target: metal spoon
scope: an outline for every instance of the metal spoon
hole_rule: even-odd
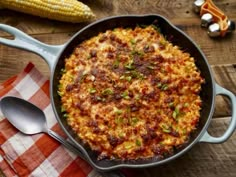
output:
[[[46,133],[58,141],[71,151],[76,153],[82,158],[87,161],[84,156],[83,153],[78,150],[73,144],[66,140],[55,132],[49,129],[47,125],[46,118],[45,114],[44,113],[41,109],[27,101],[16,97],[10,96],[5,96],[0,102],[0,107],[4,116],[8,119],[11,124],[23,133],[29,135],[31,135],[41,133]],[[105,177],[125,177],[118,171],[113,171],[109,172],[98,172]]]

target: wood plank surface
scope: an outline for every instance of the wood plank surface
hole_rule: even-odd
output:
[[[167,18],[171,22],[191,37],[202,50],[211,66],[215,80],[220,85],[236,94],[236,32],[233,33],[223,38],[213,39],[207,35],[207,29],[200,27],[200,17],[193,11],[192,4],[194,0],[138,0],[82,0],[85,4],[89,5],[96,15],[98,20],[109,16],[129,14],[159,14]],[[138,170],[140,177],[226,177],[236,177],[236,133],[234,133],[231,138],[224,143],[220,144],[198,143],[188,152],[179,158],[167,164],[161,166]],[[50,20],[13,11],[5,9],[0,9],[0,23],[7,24],[17,28],[23,31],[33,37],[45,43],[53,45],[62,44],[69,40],[74,34],[85,26],[91,22],[74,24]],[[28,62],[33,62],[40,71],[49,78],[49,68],[45,61],[40,57],[29,52],[0,45],[0,83],[12,76],[18,73],[25,67]],[[216,100],[214,116],[209,128],[209,132],[216,136],[222,135],[228,124],[231,114],[232,107],[228,99],[222,96],[217,96]],[[236,22],[236,0],[213,0],[218,7],[228,15],[229,19]],[[9,34],[0,31],[0,37],[4,37],[9,38]]]

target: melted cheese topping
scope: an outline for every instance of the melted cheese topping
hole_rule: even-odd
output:
[[[191,132],[195,130],[200,117],[201,101],[199,94],[204,79],[201,77],[192,57],[167,41],[154,26],[151,25],[143,28],[139,27],[129,29],[117,28],[113,30],[109,30],[83,42],[77,46],[71,56],[65,60],[65,68],[61,77],[58,92],[61,97],[62,109],[69,125],[77,134],[80,139],[98,153],[98,159],[108,158],[109,159],[120,159],[125,160],[150,158],[172,152],[173,148],[183,145],[188,139]]]

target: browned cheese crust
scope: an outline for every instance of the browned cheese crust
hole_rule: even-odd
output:
[[[76,47],[70,57],[65,59],[65,65],[58,89],[58,92],[61,97],[62,109],[67,120],[68,124],[83,142],[87,144],[95,151],[99,154],[98,159],[106,158],[111,159],[133,160],[150,158],[172,152],[173,148],[183,145],[188,139],[191,133],[196,129],[200,118],[201,100],[199,93],[201,89],[201,85],[204,81],[192,58],[189,53],[182,51],[176,46],[167,41],[164,37],[153,25],[144,27],[126,28],[118,28],[101,33],[94,37],[83,42]]]

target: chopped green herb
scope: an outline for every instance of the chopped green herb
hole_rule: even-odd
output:
[[[61,111],[62,113],[66,111],[65,107],[63,106],[61,106]]]
[[[163,124],[162,127],[162,131],[166,133],[170,133],[171,131],[171,127],[165,124]]]
[[[157,87],[160,88],[162,87],[162,83],[157,83]]]
[[[138,24],[137,26],[141,28],[145,28],[150,25],[142,24]]]
[[[187,129],[185,129],[187,128],[183,129],[183,134],[186,135],[187,133]]]
[[[123,75],[122,76],[121,75],[119,79],[121,80],[124,80],[125,78],[125,76]]]
[[[172,108],[174,107],[174,102],[170,102],[172,103],[169,103],[169,107]]]
[[[67,118],[68,116],[67,112],[66,114],[65,112],[63,115],[64,118]]]
[[[139,119],[136,117],[132,117],[131,120],[131,125],[134,125],[138,123]]]
[[[118,58],[114,61],[113,66],[114,70],[115,69],[119,67],[120,62]]]
[[[101,101],[102,101],[102,98],[98,96],[97,95],[96,100]]]
[[[108,95],[112,95],[113,94],[113,90],[109,88],[106,89],[102,91],[102,95],[106,95],[104,96]]]
[[[89,54],[87,57],[87,60],[91,59],[93,57]]]
[[[118,114],[122,114],[124,112],[121,110],[117,110],[116,113]]]
[[[133,50],[132,52],[131,50],[131,55],[135,55],[142,56],[145,54],[141,51],[139,51]]]
[[[141,146],[141,141],[137,139],[136,141],[136,145],[139,146]]]
[[[144,47],[144,51],[149,49],[149,45],[147,43]]]
[[[175,120],[177,116],[177,113],[174,111],[173,110],[172,116]]]
[[[61,85],[60,83],[58,86],[59,89],[63,87],[62,83]]]
[[[102,101],[102,102],[106,101],[106,98],[103,98],[99,96],[97,96],[96,99],[98,101]]]
[[[66,70],[67,69],[63,68],[60,70],[61,74],[62,74],[66,72]]]
[[[177,114],[177,116],[180,112],[178,107],[176,105],[175,111]]]
[[[130,41],[132,45],[136,44],[136,41],[133,39],[130,40]]]
[[[124,132],[120,132],[119,131],[118,136],[121,138],[125,137],[125,133]]]
[[[169,129],[164,129],[163,127],[162,131],[166,133],[170,133],[172,131]]]
[[[64,95],[63,94],[63,92],[57,91],[57,94],[60,96]]]
[[[89,93],[93,94],[96,93],[96,89],[94,88],[89,88]]]
[[[119,115],[123,113],[123,110],[119,109],[115,107],[114,108],[114,112]]]
[[[127,149],[131,149],[133,146],[134,145],[130,142],[126,142],[125,145],[126,150]]]
[[[155,25],[152,24],[151,26],[158,32],[160,33],[161,29],[160,31],[160,28]]]
[[[160,44],[165,47],[167,45],[167,41],[164,39],[163,39],[159,41]]]
[[[165,90],[164,91],[168,89],[168,85],[167,84],[163,84],[161,87],[161,90]]]
[[[127,76],[126,79],[126,80],[130,82],[132,79],[132,77],[131,76]]]
[[[120,95],[125,99],[130,99],[129,94],[129,92],[127,91],[124,92]]]
[[[189,107],[189,103],[184,103],[184,107]]]
[[[155,68],[155,66],[150,65],[146,67],[149,69],[152,70],[156,69]]]
[[[129,62],[131,63],[127,63],[125,66],[125,68],[131,70],[135,69],[134,64],[133,66],[133,62]]]
[[[179,108],[177,107],[175,107],[175,109],[172,114],[172,116],[174,119],[178,119],[177,118],[179,114]]]
[[[115,119],[115,123],[118,125],[120,125],[124,123],[124,118],[120,117],[116,117]]]
[[[135,70],[134,70],[130,72],[130,75],[133,77],[131,78],[136,78],[141,74]]]
[[[138,100],[140,99],[140,95],[138,94],[134,96],[136,97],[133,99]]]

